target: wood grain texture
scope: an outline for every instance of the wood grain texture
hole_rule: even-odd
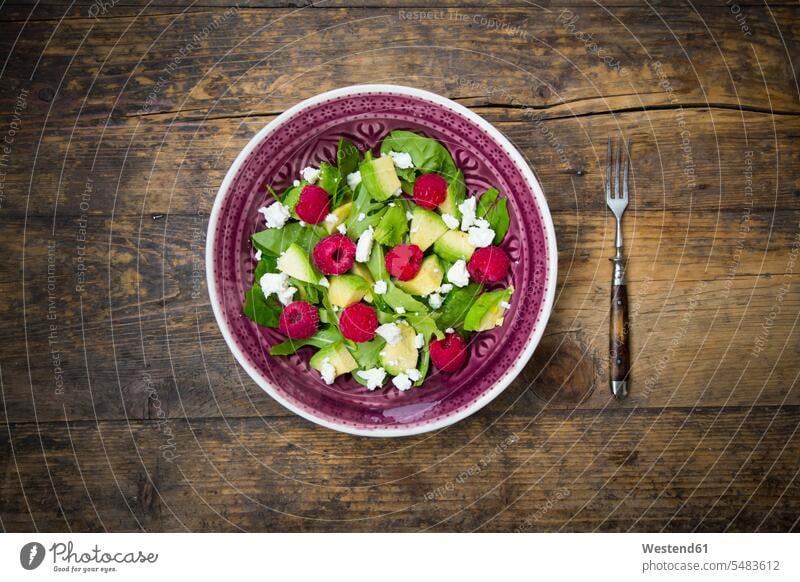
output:
[[[201,0],[197,3],[125,0],[98,14],[87,0],[66,5],[24,1],[0,6],[0,140],[12,134],[0,156],[0,395],[0,522],[4,530],[484,531],[782,531],[797,530],[799,513],[800,331],[800,93],[798,86],[800,10],[795,3],[738,2],[744,16],[738,20],[724,2],[538,2],[450,0],[427,12],[416,1],[346,0],[323,2]],[[479,414],[436,434],[389,442],[351,437],[312,426],[271,401],[236,364],[213,320],[205,286],[203,254],[208,211],[228,165],[255,132],[288,107],[323,90],[363,82],[394,82],[433,90],[466,105],[498,127],[523,153],[542,182],[555,222],[560,253],[556,306],[542,342],[520,378]],[[634,139],[631,203],[625,215],[632,385],[628,400],[614,403],[608,392],[609,263],[615,231],[601,191],[606,139],[619,134]]]

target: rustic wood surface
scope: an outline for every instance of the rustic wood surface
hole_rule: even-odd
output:
[[[416,1],[272,1],[85,0],[71,3],[17,1],[0,5],[0,396],[0,527],[6,531],[419,531],[788,531],[800,528],[800,415],[798,315],[800,311],[800,10],[796,2],[524,1],[447,0],[428,10]],[[432,90],[465,104],[497,126],[525,155],[542,181],[558,232],[559,276],[555,309],[540,347],[518,380],[483,411],[438,433],[391,441],[351,437],[311,425],[271,400],[239,369],[214,323],[203,278],[204,233],[213,196],[229,164],[253,133],[293,103],[324,90],[362,82],[394,82]],[[606,361],[613,223],[604,206],[601,183],[607,137],[632,136],[634,192],[625,218],[632,363],[631,397],[621,403],[609,398]]]

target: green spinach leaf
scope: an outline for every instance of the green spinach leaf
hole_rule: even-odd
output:
[[[393,202],[394,206],[387,207],[375,229],[374,240],[378,243],[392,247],[401,244],[409,229],[408,223],[403,206]]]
[[[416,313],[427,313],[429,310],[427,306],[415,299],[409,294],[400,289],[390,281],[387,281],[387,291],[383,296],[383,300],[393,309],[401,308],[407,312]]]
[[[387,154],[391,151],[409,153],[416,169],[424,173],[436,172],[443,176],[448,182],[454,178],[458,170],[448,150],[436,140],[405,130],[394,130],[383,140],[380,153]]]
[[[274,328],[278,328],[278,321],[283,308],[273,294],[268,300],[258,284],[254,284],[253,287],[246,292],[244,301],[243,310],[244,315],[259,325]]]
[[[326,234],[325,230],[321,226],[313,225],[302,226],[298,223],[291,223],[282,228],[267,229],[254,234],[251,237],[253,245],[264,253],[277,257],[287,249],[292,243],[296,243],[306,250],[312,249]]]
[[[494,188],[490,188],[479,198],[476,210],[476,215],[486,219],[495,233],[495,237],[493,243],[496,245],[500,244],[504,238],[509,228],[510,221],[506,198],[499,198],[499,194],[498,190]]]
[[[441,307],[441,314],[437,320],[438,329],[445,330],[448,328],[452,328],[456,329],[462,327],[467,314],[474,303],[482,293],[482,287],[478,284],[472,283],[462,288],[455,288],[448,294]]]
[[[276,356],[284,356],[294,354],[301,348],[305,346],[310,346],[322,348],[343,340],[340,332],[334,327],[327,327],[317,331],[313,336],[304,340],[294,340],[290,339],[281,343],[277,344],[270,349],[270,354]]]
[[[341,138],[338,143],[337,152],[337,166],[341,177],[344,178],[349,174],[355,171],[358,167],[360,160],[360,155],[359,151],[355,145],[345,138]]]

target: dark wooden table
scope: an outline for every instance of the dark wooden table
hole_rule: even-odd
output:
[[[562,0],[555,2],[452,0],[427,10],[414,0],[305,2],[206,0],[36,2],[17,0],[0,6],[0,292],[0,366],[3,424],[0,428],[0,525],[3,530],[535,531],[544,530],[784,531],[797,529],[800,515],[799,353],[800,265],[800,11],[796,2],[697,0],[691,2]],[[466,105],[493,123],[522,150],[543,184],[556,224],[560,256],[557,302],[541,346],[519,379],[480,413],[438,433],[397,440],[356,438],[317,427],[288,412],[260,390],[235,363],[214,322],[205,287],[203,256],[207,215],[227,166],[254,132],[287,107],[322,90],[363,82],[389,82],[430,89]],[[600,190],[608,136],[633,136],[635,189],[625,222],[631,297],[633,384],[629,400],[612,402],[607,386],[608,319],[613,227]]]

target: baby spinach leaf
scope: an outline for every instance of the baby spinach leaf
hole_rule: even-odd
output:
[[[460,219],[460,210],[458,210],[458,206],[465,200],[466,192],[466,183],[462,172],[458,170],[453,178],[448,182],[447,195],[447,199],[454,212],[453,216]]]
[[[514,291],[510,288],[484,293],[476,300],[470,308],[465,318],[464,327],[465,331],[480,331],[484,329],[490,329],[495,326],[494,317],[501,318],[503,311],[498,305],[504,301],[508,301]],[[489,328],[484,325],[484,318],[491,314],[492,318],[489,322]]]
[[[294,278],[290,278],[291,285],[297,288],[299,292],[300,299],[315,305],[320,302],[320,291],[318,286],[302,281],[298,280]]]
[[[383,300],[393,309],[401,308],[407,312],[428,313],[428,307],[415,299],[410,295],[400,289],[391,282],[387,280],[387,291],[383,296]]]
[[[376,281],[383,280],[388,280],[389,276],[385,264],[385,260],[383,250],[380,245],[374,244],[368,261],[366,264],[369,271],[372,276]]]
[[[445,330],[448,328],[458,328],[462,326],[467,314],[474,303],[481,294],[482,288],[479,284],[472,283],[462,288],[454,288],[447,296],[441,307],[441,314],[437,320],[438,329]]]
[[[408,232],[408,220],[405,215],[405,211],[403,206],[395,203],[395,206],[389,206],[383,214],[375,229],[374,240],[378,243],[392,247],[401,244],[405,236]]]
[[[508,231],[510,220],[508,211],[506,198],[499,198],[499,192],[494,188],[490,188],[479,198],[476,210],[476,215],[486,219],[495,232],[494,245],[500,244]]]
[[[367,189],[360,183],[356,189],[353,205],[349,215],[345,223],[348,235],[352,238],[356,239],[371,226],[375,227],[380,220],[383,208],[383,204],[373,202]],[[364,217],[360,220],[359,219],[363,213]]]
[[[309,338],[302,340],[294,340],[290,339],[271,347],[270,354],[274,356],[284,356],[294,354],[301,348],[305,346],[311,346],[321,348],[337,343],[343,339],[340,332],[334,327],[327,327],[317,331],[314,335]]]
[[[341,138],[338,143],[337,152],[337,166],[341,177],[344,178],[349,174],[357,170],[360,160],[360,155],[359,151],[355,145],[345,138]]]
[[[436,172],[449,181],[454,178],[458,170],[448,150],[436,140],[405,130],[394,130],[383,140],[380,153],[387,154],[391,151],[409,153],[416,169],[424,173]]]
[[[281,198],[282,203],[287,206],[295,218],[294,209],[298,201],[303,188],[306,184],[305,182],[301,182],[298,186],[291,186],[285,191]]]
[[[273,328],[277,328],[280,314],[282,309],[277,299],[272,295],[268,300],[258,284],[254,284],[254,286],[246,292],[243,308],[244,315],[259,325]]]
[[[406,320],[418,333],[422,333],[425,338],[426,342],[433,336],[435,336],[439,339],[443,338],[444,335],[437,325],[437,320],[440,314],[436,312],[431,313],[421,314],[410,314],[403,316]]]
[[[378,366],[379,362],[379,355],[385,344],[385,340],[381,337],[377,337],[371,341],[358,343],[346,341],[345,343],[351,353],[361,369],[370,369]]]
[[[253,234],[251,238],[253,245],[264,253],[277,257],[287,249],[292,243],[296,243],[305,249],[312,249],[326,234],[324,228],[314,225],[302,226],[298,223],[291,223],[282,228],[267,229]]]
[[[322,162],[319,167],[320,173],[317,184],[321,187],[333,197],[337,194],[342,176],[338,168],[326,162]],[[333,203],[331,206],[335,208],[338,204]]]
[[[256,266],[254,274],[254,282],[258,285],[263,274],[275,272],[277,268],[277,257],[267,254],[262,254],[262,257]]]

